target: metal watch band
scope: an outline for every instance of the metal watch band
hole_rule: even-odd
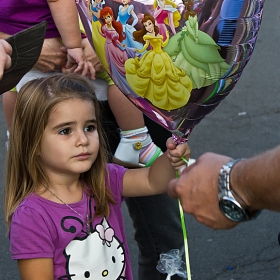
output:
[[[241,200],[236,197],[233,192],[230,188],[230,173],[233,166],[238,162],[244,160],[243,158],[232,160],[221,167],[219,174],[219,205],[221,210],[226,217],[236,222],[246,221],[252,219],[252,218],[245,203]],[[229,204],[231,205],[229,208]]]
[[[224,165],[222,167],[219,174],[219,190],[222,191],[231,191],[230,186],[230,172],[232,168],[236,163],[245,159],[246,158],[238,158],[240,159],[235,159],[230,161]]]
[[[236,205],[241,208],[242,212],[244,212],[244,220],[250,220],[256,218],[261,211],[262,210],[258,210],[250,211],[250,210],[243,200],[238,197],[230,187],[230,173],[233,166],[240,161],[244,160],[246,158],[240,158],[238,159],[232,160],[227,163],[224,165],[222,167],[219,174],[219,192],[220,190],[219,197],[219,201],[223,199],[225,197],[227,197],[234,201]]]

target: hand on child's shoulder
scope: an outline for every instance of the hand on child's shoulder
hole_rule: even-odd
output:
[[[177,145],[175,141],[171,138],[171,137],[167,139],[166,144],[167,149],[166,153],[169,160],[172,166],[177,170],[182,166],[187,164],[186,163],[183,159],[184,159],[187,161],[188,161],[191,155],[190,147],[189,146],[187,142]]]

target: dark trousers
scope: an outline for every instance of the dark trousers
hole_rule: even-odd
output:
[[[159,255],[172,249],[180,249],[184,244],[179,211],[178,200],[170,198],[166,193],[160,195],[144,197],[126,198],[125,201],[135,229],[135,239],[139,247],[138,266],[138,280],[162,280],[166,279],[167,274],[162,274],[157,271],[156,266],[159,259]],[[102,119],[111,154],[113,154],[120,140],[117,130],[118,127],[113,115],[111,112],[107,102],[102,102]],[[154,142],[158,146],[164,151],[166,149],[165,142],[171,135],[168,131],[145,116],[145,123]],[[172,280],[182,279],[173,275]]]

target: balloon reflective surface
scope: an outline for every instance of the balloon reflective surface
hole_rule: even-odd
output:
[[[231,92],[241,75],[253,52],[261,22],[264,0],[125,0],[93,0],[86,8],[84,0],[79,0],[78,6],[80,15],[88,37],[92,39],[93,46],[101,62],[119,89],[146,115],[181,139],[187,138],[192,129],[208,114],[213,111],[226,96]]]

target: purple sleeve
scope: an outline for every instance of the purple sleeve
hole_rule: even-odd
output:
[[[114,164],[108,164],[108,167],[110,179],[110,187],[112,191],[112,192],[115,196],[115,198],[116,202],[121,203],[123,200],[122,194],[123,188],[123,180],[124,174],[127,170],[127,168]]]
[[[55,247],[51,236],[49,230],[49,225],[38,211],[32,208],[24,206],[20,206],[15,212],[13,216],[10,228],[9,236],[10,242],[10,248],[12,259],[20,259],[43,258],[53,258],[53,254]]]

